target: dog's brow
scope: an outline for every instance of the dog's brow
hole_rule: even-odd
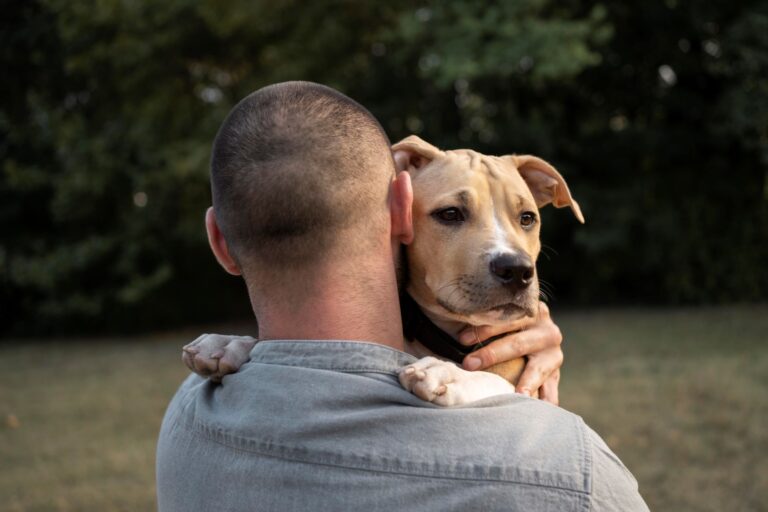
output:
[[[472,193],[470,189],[463,188],[463,189],[447,191],[434,199],[436,203],[455,204],[457,202],[466,207],[470,206],[472,199]]]

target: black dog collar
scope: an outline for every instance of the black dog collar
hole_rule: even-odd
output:
[[[417,340],[427,348],[439,356],[461,364],[465,356],[481,346],[479,343],[471,346],[464,346],[439,328],[426,316],[416,302],[406,292],[400,295],[401,312],[405,337],[410,341]]]

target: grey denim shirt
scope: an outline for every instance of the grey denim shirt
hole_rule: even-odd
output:
[[[530,511],[647,511],[634,478],[602,440],[577,416],[545,402],[514,394],[502,395],[459,407],[440,408],[417,398],[399,386],[397,369],[416,360],[412,356],[377,344],[342,341],[285,341],[259,342],[253,349],[250,362],[218,384],[192,375],[181,386],[166,412],[156,453],[159,511],[322,511],[329,510],[390,511],[509,510]]]

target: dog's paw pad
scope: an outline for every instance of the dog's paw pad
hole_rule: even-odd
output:
[[[401,385],[406,389],[423,400],[442,406],[452,406],[465,404],[492,396],[514,392],[514,387],[500,376],[485,372],[472,372],[466,371],[451,362],[440,360],[433,357],[425,357],[401,370],[399,374]]]
[[[250,352],[257,340],[246,336],[233,336],[211,335],[205,334],[183,348],[182,359],[191,371],[215,381],[220,381],[225,375],[237,372],[242,365],[249,360]]]
[[[399,373],[399,379],[402,386],[423,400],[435,403],[439,405],[453,405],[453,399],[449,386],[455,381],[461,371],[455,364],[430,357],[426,357],[402,369]]]

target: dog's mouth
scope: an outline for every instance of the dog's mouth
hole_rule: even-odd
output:
[[[435,303],[443,311],[433,310],[435,314],[441,314],[475,324],[482,323],[497,323],[509,321],[526,316],[536,316],[538,289],[534,283],[524,290],[512,290],[506,287],[500,286],[495,282],[488,282],[468,274],[456,279],[447,286],[440,287],[432,300],[420,301],[423,306],[429,308],[429,303]]]
[[[479,315],[492,315],[500,318],[507,319],[515,317],[530,316],[534,316],[534,312],[531,306],[524,304],[519,304],[515,302],[505,302],[494,305],[490,307],[486,306],[478,308],[461,308],[442,300],[438,298],[437,303],[444,309],[450,313],[456,315],[469,317]]]
[[[503,319],[509,319],[518,318],[526,316],[530,317],[534,317],[536,313],[533,306],[529,304],[520,304],[512,302],[507,302],[491,308],[486,311],[491,314],[496,315]]]
[[[488,312],[501,313],[505,315],[510,315],[517,312],[526,312],[525,308],[515,303],[509,302],[495,306],[489,309],[488,308]]]

